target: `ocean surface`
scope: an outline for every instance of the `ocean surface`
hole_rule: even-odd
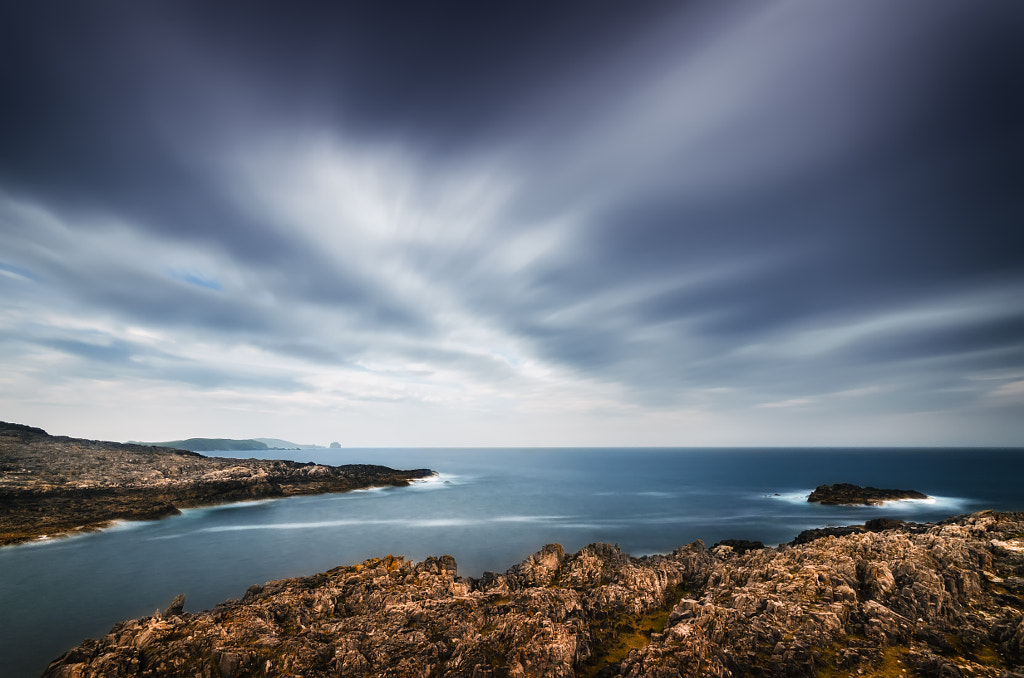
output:
[[[463,575],[478,576],[488,570],[502,572],[547,543],[559,542],[570,552],[594,541],[616,543],[633,555],[663,553],[700,538],[708,545],[727,538],[760,540],[771,545],[789,541],[806,528],[857,523],[880,516],[930,522],[981,509],[1024,510],[1024,449],[624,449],[459,449],[359,449],[209,453],[215,456],[285,458],[329,464],[374,463],[399,468],[432,468],[439,476],[405,487],[244,503],[190,510],[166,520],[120,524],[98,533],[0,548],[0,675],[10,678],[39,676],[50,660],[88,637],[102,637],[119,620],[153,614],[184,592],[187,612],[208,609],[224,599],[241,597],[250,584],[315,573],[388,553],[419,560],[429,555],[453,554]],[[839,482],[919,490],[934,497],[931,501],[896,502],[880,507],[827,507],[805,502],[816,485]]]

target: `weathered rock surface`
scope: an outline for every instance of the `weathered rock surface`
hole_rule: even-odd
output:
[[[832,536],[837,537],[868,532],[878,532],[898,528],[907,533],[914,533],[926,531],[930,526],[926,524],[921,524],[886,518],[877,518],[868,521],[862,525],[852,525],[817,528],[802,531],[790,544],[796,545],[803,544],[825,537]]]
[[[928,495],[914,490],[886,489],[880,489],[872,487],[861,487],[857,485],[846,483],[818,486],[809,496],[807,501],[820,503],[828,505],[878,505],[887,501],[907,499],[929,499]]]
[[[1024,515],[984,512],[933,524],[823,537],[803,544],[743,551],[724,543],[707,551],[699,541],[665,556],[631,558],[612,546],[595,543],[570,556],[552,544],[503,574],[486,573],[481,579],[459,578],[454,560],[447,556],[414,563],[390,556],[304,578],[278,581],[251,587],[241,601],[229,601],[201,614],[187,614],[177,599],[165,612],[116,625],[104,639],[87,641],[50,664],[45,677],[192,676],[235,678],[246,676],[615,676],[672,678],[686,676],[1018,676],[1024,671]]]
[[[433,475],[428,469],[401,471],[374,465],[328,466],[277,460],[236,459],[209,457],[184,450],[51,436],[41,429],[0,422],[0,545],[84,529],[95,529],[116,520],[145,520],[176,514],[182,508],[234,501],[340,491],[383,485],[405,485],[413,480]]]

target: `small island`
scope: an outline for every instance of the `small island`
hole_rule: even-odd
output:
[[[887,501],[904,500],[908,499],[915,500],[931,499],[928,495],[915,490],[887,489],[880,489],[872,487],[863,487],[853,484],[842,483],[830,485],[820,485],[809,495],[807,501],[813,503],[820,503],[826,505],[880,505]]]
[[[49,435],[46,431],[30,426],[0,422],[0,545],[100,528],[119,520],[150,520],[178,514],[181,509],[238,501],[346,491],[377,486],[405,486],[415,480],[435,475],[430,469],[398,470],[379,465],[357,464],[332,466],[284,460],[243,459],[210,457],[191,451],[164,447],[89,440]]]

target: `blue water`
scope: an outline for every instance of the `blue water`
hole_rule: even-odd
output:
[[[1024,450],[904,450],[500,449],[346,449],[266,453],[262,455],[333,464],[374,463],[400,468],[433,468],[440,476],[411,486],[248,503],[185,511],[181,516],[153,522],[123,524],[100,533],[0,548],[0,673],[11,678],[40,675],[50,660],[87,637],[101,637],[116,621],[151,614],[185,592],[187,611],[204,610],[227,598],[239,598],[251,584],[312,573],[390,553],[419,560],[429,555],[452,554],[464,575],[478,576],[487,570],[504,571],[548,542],[558,542],[571,551],[595,541],[616,543],[633,555],[665,552],[699,538],[709,545],[725,538],[756,539],[772,545],[787,541],[804,529],[832,524],[851,524],[882,516],[925,522],[983,509],[1024,510]],[[806,496],[817,484],[837,482],[917,489],[935,497],[932,502],[900,502],[881,507],[826,507],[806,503]],[[261,453],[224,452],[220,456],[249,456]]]

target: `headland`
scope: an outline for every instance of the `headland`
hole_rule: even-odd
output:
[[[345,491],[376,486],[402,486],[434,474],[429,469],[397,470],[378,465],[356,464],[332,466],[283,460],[266,460],[211,457],[185,450],[54,436],[37,427],[0,422],[0,545],[100,528],[119,520],[151,520],[177,514],[181,509],[238,501]]]

